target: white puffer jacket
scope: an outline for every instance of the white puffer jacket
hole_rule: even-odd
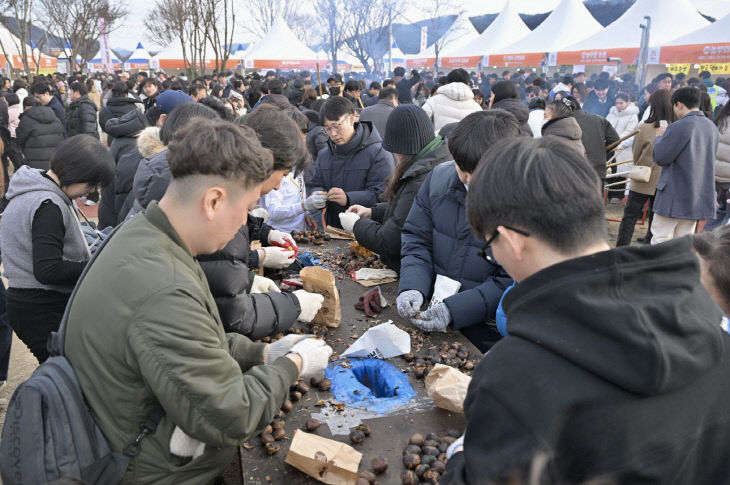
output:
[[[433,120],[435,132],[438,133],[444,125],[451,123],[460,121],[469,114],[483,110],[475,100],[472,90],[465,83],[454,82],[438,88],[437,94],[429,98],[422,107]]]
[[[607,121],[615,128],[620,138],[627,136],[636,130],[639,122],[638,118],[639,108],[633,104],[629,104],[623,111],[619,112],[615,106],[611,107],[609,113],[606,117]],[[616,161],[627,161],[632,159],[632,152],[631,148],[633,143],[633,137],[621,143]],[[625,167],[618,167],[622,169]]]
[[[730,122],[719,133],[719,140],[715,165],[715,181],[721,183],[730,183]]]

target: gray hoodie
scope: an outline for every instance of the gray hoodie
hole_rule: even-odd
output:
[[[71,201],[56,183],[43,176],[42,170],[23,166],[13,176],[6,196],[9,202],[3,214],[0,230],[0,248],[5,275],[8,279],[10,288],[41,289],[70,293],[74,286],[46,285],[36,280],[33,270],[32,239],[32,223],[36,211],[44,201],[49,200],[60,208],[65,229],[63,255],[65,261],[84,262],[90,260],[90,254],[80,227],[77,215]]]

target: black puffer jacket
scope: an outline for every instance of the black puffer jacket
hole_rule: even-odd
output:
[[[45,106],[36,106],[28,109],[20,115],[20,120],[16,132],[17,139],[23,152],[26,164],[33,168],[46,170],[50,168],[50,159],[56,148],[65,138],[65,128],[52,109]]]
[[[134,204],[133,189],[134,178],[140,162],[144,158],[150,157],[165,150],[166,147],[159,138],[160,129],[156,127],[146,127],[138,136],[136,140],[136,147],[121,156],[118,162],[115,174],[114,185],[115,209],[117,213],[117,224],[122,222],[126,217]]]
[[[96,105],[89,97],[85,95],[70,104],[68,109],[67,124],[67,132],[69,137],[80,134],[86,134],[99,139],[97,119],[97,109]]]
[[[258,219],[249,215],[247,225],[242,227],[231,242],[222,250],[210,255],[202,255],[197,258],[207,278],[211,292],[215,299],[225,330],[245,335],[254,340],[285,331],[295,323],[301,311],[297,297],[290,293],[277,293],[249,294],[255,276],[249,269],[249,248],[251,238],[266,242],[268,232],[271,228]]]
[[[529,109],[525,103],[518,99],[503,99],[493,104],[492,109],[502,109],[511,113],[515,116],[520,124],[520,129],[521,135],[533,137],[532,131],[528,123],[529,115]]]
[[[164,150],[149,157],[143,158],[139,163],[133,179],[132,196],[134,201],[130,210],[130,214],[136,213],[146,208],[151,201],[155,200],[159,201],[166,191],[171,179],[171,175],[167,159],[167,149]]]
[[[357,242],[379,255],[388,267],[400,273],[401,251],[401,234],[403,226],[410,211],[415,197],[428,174],[435,166],[451,158],[447,145],[442,140],[440,146],[413,163],[400,178],[401,183],[394,201],[390,203],[378,203],[372,209],[371,218],[362,218],[355,223],[354,232]]]
[[[110,119],[119,118],[134,109],[138,109],[137,103],[139,103],[139,101],[133,98],[125,97],[111,97],[107,102],[106,106],[99,111],[99,124],[104,132],[107,133],[106,128],[106,124]]]

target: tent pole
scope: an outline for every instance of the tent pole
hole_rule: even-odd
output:
[[[319,96],[321,99],[323,95],[322,92],[322,85],[320,68],[318,60],[316,66],[317,67],[318,87],[319,92]]]

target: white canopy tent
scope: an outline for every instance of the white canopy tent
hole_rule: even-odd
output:
[[[580,0],[562,0],[545,20],[534,30],[519,41],[496,50],[490,54],[489,64],[497,66],[522,65],[535,65],[540,64],[546,53],[558,51],[568,45],[573,44],[595,34],[603,29]]]
[[[442,66],[451,68],[466,67],[476,67],[483,60],[483,56],[516,42],[528,35],[531,31],[520,17],[513,1],[509,0],[503,9],[488,27],[478,37],[445,55],[442,59]],[[486,61],[485,65],[490,64]]]
[[[0,68],[5,69],[13,68],[20,69],[24,68],[21,49],[22,41],[5,27],[0,25],[0,43],[3,47],[0,51]],[[40,69],[45,72],[49,71],[52,72],[57,68],[58,60],[54,57],[44,55],[36,48],[26,44],[26,50],[28,64],[29,68],[36,69],[36,59],[40,59]]]
[[[394,39],[390,52],[386,51],[383,57],[383,65],[391,70],[397,67],[406,67],[406,62],[407,56],[398,48],[397,44]],[[389,65],[391,58],[392,54],[392,66]]]
[[[595,34],[580,41],[563,47],[558,55],[557,63],[562,64],[605,64],[608,57],[619,58],[625,63],[633,63],[638,55],[642,33],[640,26],[646,15],[651,17],[650,46],[661,46],[672,40],[695,31],[710,24],[688,0],[637,0],[620,18]],[[649,62],[655,64],[659,62],[658,56],[650,56]]]
[[[441,59],[449,55],[463,46],[473,41],[479,37],[479,34],[466,14],[460,14],[453,23],[440,39],[429,46],[423,51],[409,57],[407,64],[409,68],[430,67],[434,65],[436,56],[436,45],[438,44],[440,50],[438,55]]]
[[[660,47],[660,63],[730,63],[730,13],[705,27],[671,41]]]
[[[104,69],[101,50],[99,50],[87,64],[89,70],[93,72],[105,70]],[[123,63],[112,50],[111,55],[112,68],[117,69],[121,68]]]
[[[183,54],[181,40],[177,38],[150,59],[150,69],[183,69],[187,68]],[[197,59],[198,68],[215,68],[215,63],[214,59],[215,55],[211,45],[207,42],[204,53],[205,59],[203,60]],[[189,61],[192,56],[188,46],[187,55]]]
[[[146,50],[143,46],[141,42],[139,42],[136,48],[129,57],[124,63],[124,68],[127,70],[145,70],[149,69],[149,67],[151,56]]]
[[[317,54],[297,38],[283,19],[278,18],[261,41],[245,52],[246,66],[258,69],[311,69],[316,66]]]

